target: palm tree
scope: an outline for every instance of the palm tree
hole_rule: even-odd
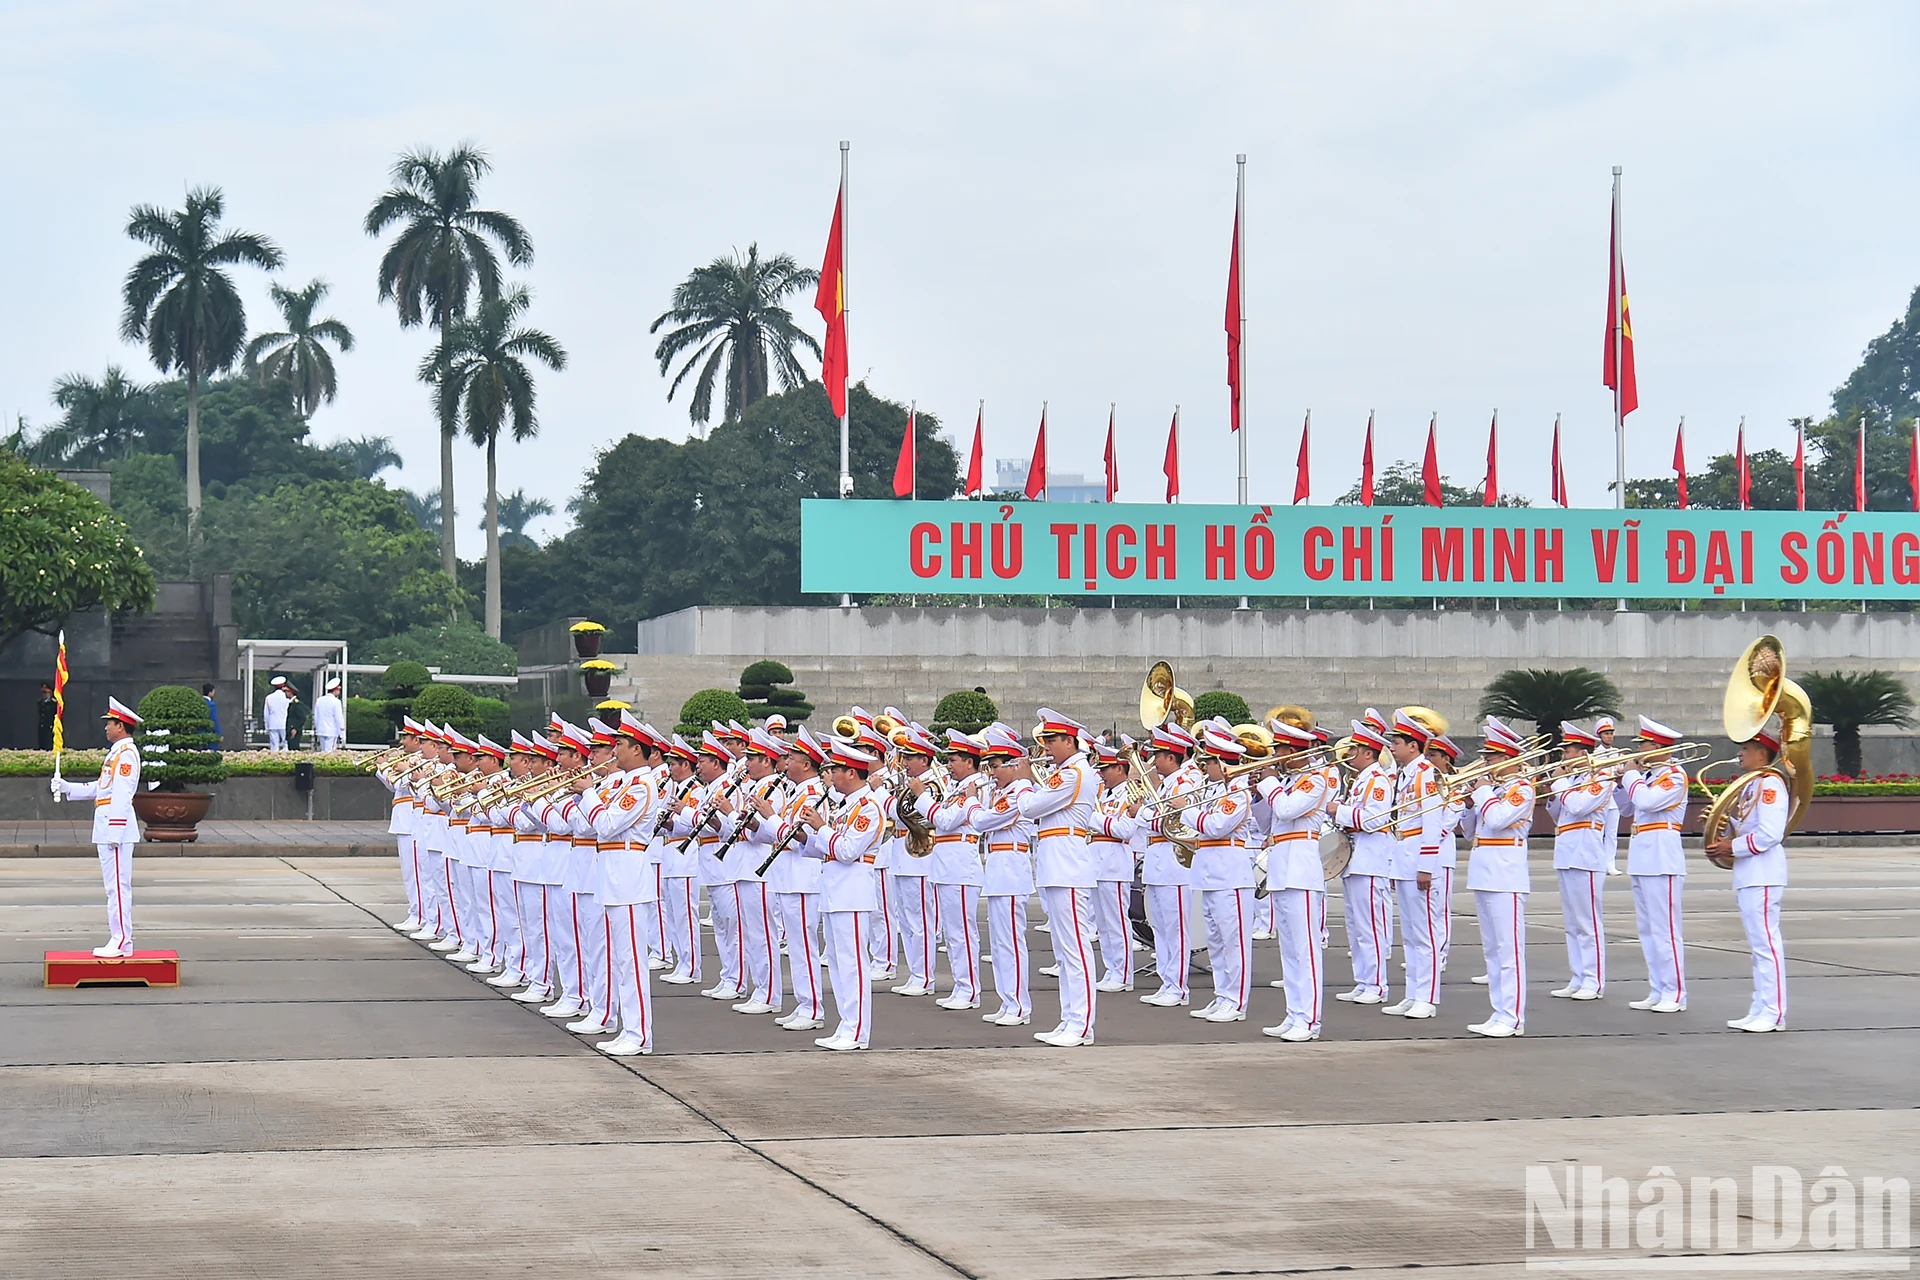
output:
[[[424,378],[430,368],[440,371],[438,386],[442,422],[460,419],[470,440],[485,447],[487,468],[487,553],[485,627],[488,636],[499,639],[501,610],[499,508],[497,485],[497,442],[503,427],[519,442],[537,434],[534,377],[528,361],[537,361],[556,371],[565,369],[567,355],[558,342],[543,331],[516,326],[531,300],[525,287],[516,287],[499,297],[482,301],[473,318],[455,320],[445,333],[440,349],[428,356],[421,373]]]
[[[1616,713],[1622,701],[1618,688],[1603,674],[1581,666],[1564,670],[1516,669],[1503,672],[1488,685],[1479,705],[1481,714],[1530,721],[1539,733],[1548,734],[1557,744],[1560,723],[1605,713]]]
[[[403,469],[403,459],[394,447],[391,437],[383,435],[371,435],[334,441],[326,446],[326,450],[346,460],[361,479],[372,480],[388,468]]]
[[[818,286],[818,272],[799,266],[789,254],[778,254],[762,263],[754,243],[743,258],[736,252],[697,269],[675,288],[671,308],[651,324],[651,334],[670,322],[676,326],[659,341],[655,353],[664,376],[677,356],[687,355],[669,390],[669,401],[689,375],[698,370],[690,412],[691,421],[699,427],[710,421],[714,385],[723,360],[727,363],[723,421],[736,420],[747,407],[769,394],[770,365],[784,390],[803,384],[808,378],[793,350],[798,345],[820,358],[819,342],[798,326],[782,301],[788,294]]]
[[[33,460],[44,464],[89,465],[124,457],[145,429],[141,417],[151,388],[129,379],[118,366],[109,366],[99,381],[82,374],[68,374],[55,381],[52,400],[64,413],[60,422],[42,432],[32,445]]]
[[[549,501],[539,498],[529,498],[522,487],[501,498],[498,505],[498,522],[501,532],[500,539],[503,546],[518,545],[533,546],[535,541],[525,533],[525,526],[536,518],[552,515],[555,509]],[[487,527],[484,517],[477,527],[483,530]]]
[[[316,279],[297,292],[274,283],[269,292],[282,313],[286,331],[259,333],[246,346],[243,366],[246,372],[260,380],[283,379],[291,386],[297,411],[303,420],[309,419],[322,403],[334,401],[337,387],[335,367],[325,344],[332,341],[342,353],[352,350],[354,339],[347,327],[334,317],[315,322],[312,312],[329,289],[324,281]]]
[[[499,297],[501,284],[499,262],[492,243],[497,241],[511,264],[524,267],[534,258],[531,241],[521,224],[509,214],[475,208],[478,181],[490,170],[490,159],[474,145],[462,143],[443,156],[430,149],[404,152],[391,168],[393,187],[376,200],[364,219],[364,230],[375,238],[396,224],[401,230],[382,257],[378,273],[379,298],[394,300],[402,328],[430,323],[444,339],[456,317],[467,315],[469,296],[476,285],[483,300]],[[456,425],[450,416],[455,399],[435,392],[441,412],[442,571],[457,579],[455,552],[453,445]],[[446,372],[441,366],[422,367],[422,379],[438,387]]]
[[[1899,677],[1889,672],[1876,670],[1861,672],[1808,672],[1797,680],[1811,701],[1814,722],[1833,726],[1836,772],[1851,777],[1862,776],[1861,726],[1870,725],[1902,726],[1912,724],[1916,701]]]
[[[246,328],[244,306],[224,266],[250,265],[273,271],[283,264],[283,252],[268,238],[247,232],[221,232],[225,196],[219,187],[189,190],[184,208],[176,212],[145,205],[133,208],[126,231],[130,238],[155,250],[135,264],[124,281],[121,337],[128,341],[145,341],[154,364],[163,374],[177,370],[185,374],[188,392],[186,457],[190,553],[194,545],[201,506],[199,446],[199,399],[202,380],[230,368],[240,356]]]
[[[442,513],[439,489],[431,490],[423,496],[405,488],[399,488],[397,492],[422,530],[438,538]]]

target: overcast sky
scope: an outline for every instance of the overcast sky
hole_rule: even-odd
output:
[[[531,320],[566,344],[571,367],[541,380],[539,442],[505,448],[504,476],[562,510],[534,531],[555,534],[592,453],[629,432],[684,437],[685,403],[668,404],[646,329],[689,268],[749,242],[819,263],[837,181],[838,139],[852,140],[851,367],[878,392],[937,413],[964,450],[984,398],[989,459],[1027,455],[1043,400],[1050,402],[1054,470],[1098,474],[1109,402],[1117,402],[1123,500],[1157,501],[1168,417],[1182,405],[1186,500],[1233,499],[1222,320],[1237,151],[1248,160],[1249,417],[1254,500],[1288,500],[1302,416],[1313,409],[1313,497],[1329,501],[1354,481],[1366,414],[1377,409],[1379,462],[1417,457],[1437,410],[1443,470],[1465,486],[1480,479],[1489,415],[1500,410],[1503,486],[1545,498],[1550,424],[1562,412],[1575,505],[1611,505],[1611,399],[1600,383],[1610,165],[1625,166],[1626,243],[1643,408],[1629,420],[1629,472],[1663,472],[1683,413],[1693,457],[1728,448],[1744,413],[1752,448],[1791,447],[1788,417],[1816,413],[1920,280],[1920,90],[1912,73],[1920,10],[1914,3],[1623,2],[1604,5],[1293,3],[825,3],[241,6],[67,1],[0,8],[5,305],[0,410],[44,424],[55,377],[118,364],[152,377],[142,350],[117,341],[118,285],[137,252],[122,231],[134,203],[178,204],[187,185],[223,186],[231,225],[272,235],[286,251],[289,284],[323,276],[361,345],[340,361],[340,399],[315,417],[316,438],[390,434],[407,460],[395,482],[424,491],[439,483],[434,425],[414,371],[428,342],[375,300],[376,246],[359,227],[400,149],[475,140],[494,157],[484,203],[521,217],[536,243]],[[460,448],[461,552],[479,554],[481,454]],[[273,320],[262,275],[242,276],[253,329]]]

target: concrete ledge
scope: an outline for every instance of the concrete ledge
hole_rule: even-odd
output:
[[[232,778],[209,789],[214,796],[210,820],[305,820],[308,816],[307,794],[295,788],[291,775],[284,776]],[[316,777],[312,800],[312,818],[321,821],[385,821],[391,813],[391,795],[374,777]],[[0,778],[0,821],[61,821],[75,818],[79,811],[74,803],[54,804],[46,777],[17,778]]]
[[[136,846],[135,855],[139,860],[160,857],[226,858],[339,857],[397,857],[393,842],[330,845],[238,843],[177,843],[143,842]],[[0,845],[0,860],[14,858],[95,858],[96,850],[93,845],[51,844]]]

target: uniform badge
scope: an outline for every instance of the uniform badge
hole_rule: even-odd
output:
[[[130,776],[132,772],[132,768],[130,762],[123,761],[119,766],[119,773],[123,776]]]
[[[1771,785],[1763,786],[1762,793],[1762,799],[1764,803],[1772,804],[1778,800],[1779,794],[1777,790]]]
[[[855,831],[859,832],[863,832],[867,830],[871,824],[870,818],[862,811],[854,817],[852,825]]]
[[[623,810],[630,810],[636,806],[637,802],[634,796],[630,794],[621,797],[620,806]]]

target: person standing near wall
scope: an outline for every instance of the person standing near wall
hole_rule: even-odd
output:
[[[217,740],[222,736],[222,728],[217,704],[214,695],[216,686],[210,682],[202,684],[202,694],[208,708],[208,712],[212,722],[213,732]]]
[[[36,746],[39,751],[49,751],[53,750],[54,726],[58,710],[53,684],[43,681],[40,686],[40,695],[36,710],[37,715]]]
[[[327,681],[326,692],[315,700],[313,723],[317,751],[328,752],[338,749],[344,744],[346,736],[346,719],[341,696],[342,682],[336,677]]]
[[[283,752],[287,750],[287,708],[289,700],[288,683],[284,676],[275,675],[270,682],[270,690],[263,703],[263,721],[270,751]]]

